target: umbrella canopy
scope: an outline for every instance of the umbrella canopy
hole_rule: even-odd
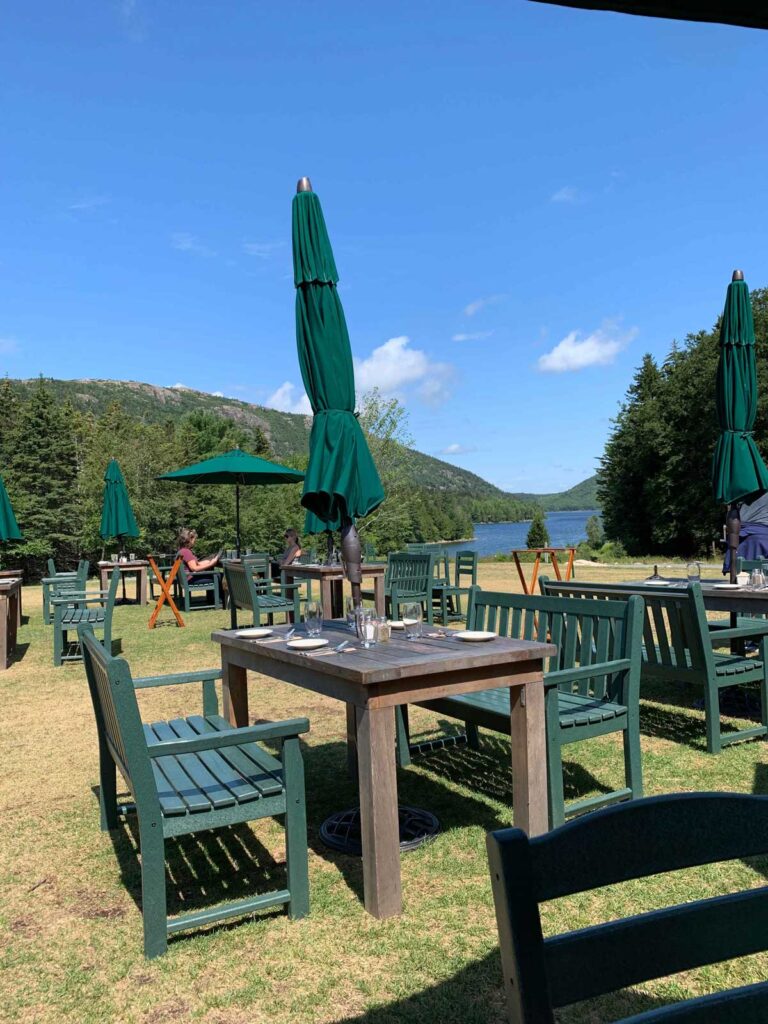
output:
[[[105,482],[100,530],[100,536],[105,540],[116,538],[139,537],[140,533],[134,516],[123,475],[116,459],[112,458],[107,467],[104,477]]]
[[[159,479],[175,481],[193,485],[198,484],[228,484],[236,486],[236,533],[238,558],[240,551],[240,510],[239,489],[241,485],[248,486],[299,482],[304,479],[304,474],[297,470],[267,461],[237,448],[231,451],[161,475]]]
[[[19,529],[7,492],[1,475],[0,477],[0,542],[4,542],[23,539],[22,533]]]
[[[757,386],[754,327],[748,287],[745,281],[736,279],[729,284],[720,330],[720,355],[717,373],[716,398],[721,434],[715,449],[712,473],[715,500],[728,504],[768,489],[768,472],[752,435],[757,408]]]
[[[292,230],[294,273],[296,292],[296,335],[301,374],[314,414],[310,443],[310,453],[301,503],[308,510],[304,532],[338,529],[371,512],[384,500],[385,494],[365,438],[355,413],[355,381],[350,343],[342,306],[337,291],[338,275],[319,199],[311,190],[308,179],[302,179],[292,205]]]
[[[536,1],[564,6],[667,18],[672,19],[722,23],[757,28],[768,28],[768,10],[762,5],[757,4],[752,0],[538,0]]]

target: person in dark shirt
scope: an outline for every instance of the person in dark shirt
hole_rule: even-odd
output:
[[[181,557],[188,573],[195,573],[211,569],[219,563],[219,554],[208,558],[198,559],[193,549],[197,539],[197,533],[194,529],[182,528],[179,532],[178,540],[179,546],[176,557]]]
[[[289,566],[302,555],[302,550],[297,531],[291,527],[285,530],[284,539],[286,546],[285,550],[279,561],[274,559],[271,563],[271,575],[273,579],[279,579],[281,576],[281,570]]]

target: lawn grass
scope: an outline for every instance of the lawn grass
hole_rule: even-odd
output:
[[[42,625],[38,587],[24,590],[25,615],[16,662],[0,676],[0,1021],[159,1023],[191,1020],[219,1024],[355,1021],[369,1024],[505,1022],[495,924],[485,854],[485,832],[510,823],[509,741],[487,732],[480,752],[447,748],[399,773],[400,800],[433,810],[443,827],[435,842],[402,858],[405,914],[396,920],[376,921],[362,910],[360,862],[325,850],[317,834],[327,814],[355,803],[355,791],[345,772],[344,711],[337,702],[275,681],[251,676],[250,706],[259,718],[309,717],[312,727],[304,745],[310,841],[311,917],[297,923],[275,911],[172,940],[168,955],[150,963],[143,959],[135,835],[127,824],[111,836],[98,830],[96,731],[81,663],[53,669],[51,629]],[[703,712],[696,707],[698,692],[644,691],[641,719],[646,794],[683,790],[768,791],[764,743],[744,743],[714,757],[705,753]],[[284,875],[284,834],[279,822],[269,821],[169,844],[169,907],[175,911],[267,889]],[[709,867],[559,901],[546,908],[547,929],[556,931],[683,899],[764,884],[768,862]],[[226,611],[188,614],[186,628],[147,629],[149,608],[117,607],[113,629],[136,676],[216,665],[217,650],[208,639],[213,628],[229,625]],[[595,1024],[677,998],[765,978],[768,956],[762,955],[681,975],[561,1012],[563,1024]],[[609,736],[567,749],[566,796],[586,795],[619,782],[622,762],[619,736]],[[139,695],[145,718],[170,717],[200,710],[200,689],[188,686]],[[479,582],[488,589],[519,590],[513,564],[482,563]],[[643,579],[647,568],[578,566],[579,579]],[[437,716],[415,708],[411,715],[415,735],[427,736],[441,729]]]

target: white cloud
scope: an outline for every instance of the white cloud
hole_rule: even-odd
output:
[[[180,382],[178,382],[170,386],[170,389],[179,390],[193,390],[188,386]]]
[[[476,299],[465,306],[463,311],[466,316],[471,317],[475,315],[481,310],[487,306],[496,304],[501,301],[506,297],[504,294],[494,294],[489,296]]]
[[[458,443],[453,443],[444,448],[439,451],[439,454],[445,455],[456,456],[471,453],[477,451],[476,447],[474,446],[463,445]]]
[[[638,333],[635,327],[621,334],[614,323],[608,322],[584,338],[579,331],[573,330],[549,352],[540,357],[537,364],[539,371],[556,373],[577,371],[591,366],[608,365],[614,362],[617,355]]]
[[[574,186],[564,186],[551,195],[550,201],[556,203],[566,203],[570,204],[577,203],[581,197],[579,190]]]
[[[178,232],[171,235],[171,247],[179,251],[187,252],[203,256],[215,256],[215,252],[205,245],[193,234],[186,232]]]
[[[106,205],[111,202],[110,197],[101,195],[93,195],[89,196],[85,196],[69,204],[67,208],[71,211],[88,211]]]
[[[297,399],[295,386],[289,381],[285,381],[264,403],[266,407],[281,411],[306,415],[312,415],[312,409],[308,397],[304,391]]]
[[[248,255],[266,259],[270,257],[274,251],[282,247],[284,243],[280,241],[276,242],[267,242],[263,243],[257,242],[244,242],[242,246],[243,251]]]
[[[410,347],[410,339],[406,336],[398,336],[377,347],[366,359],[355,358],[355,374],[357,390],[361,394],[377,387],[383,394],[402,396],[404,391],[411,389],[427,404],[438,404],[449,397],[454,369],[450,364],[432,361],[425,352]]]
[[[10,354],[16,352],[18,348],[18,344],[15,338],[8,337],[0,337],[0,354]]]
[[[493,329],[486,331],[457,333],[452,336],[451,340],[455,342],[477,341],[485,339],[492,336],[494,333]]]
[[[224,393],[221,391],[215,391],[211,393],[213,397],[224,397]]]

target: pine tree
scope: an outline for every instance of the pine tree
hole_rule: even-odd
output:
[[[526,542],[527,547],[531,549],[536,548],[544,548],[550,546],[550,537],[545,522],[544,512],[540,507],[535,512],[527,535]]]

